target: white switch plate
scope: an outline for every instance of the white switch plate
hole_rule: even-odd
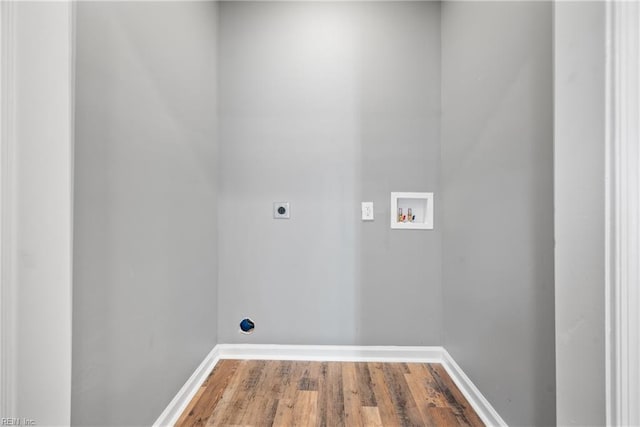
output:
[[[362,202],[361,206],[362,216],[362,220],[365,221],[373,221],[374,217],[373,202]]]
[[[273,215],[274,219],[289,219],[290,217],[290,207],[288,202],[274,202],[273,207]]]

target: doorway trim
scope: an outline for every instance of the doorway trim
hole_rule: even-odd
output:
[[[16,207],[17,181],[15,166],[17,145],[16,136],[15,69],[15,2],[0,2],[0,101],[0,251],[0,403],[0,413],[3,417],[14,416],[16,412],[15,387],[17,337],[16,310],[17,301],[16,296],[16,218],[15,211]]]
[[[33,3],[13,1],[0,1],[0,365],[0,417],[16,421],[28,417],[39,424],[54,425],[68,425],[70,421],[71,377],[72,217],[73,152],[74,22],[75,1]]]
[[[640,6],[637,2],[611,1],[607,2],[606,136],[605,147],[605,199],[606,203],[605,236],[606,275],[605,279],[606,383],[606,403],[607,425],[640,425],[640,328],[640,115]]]

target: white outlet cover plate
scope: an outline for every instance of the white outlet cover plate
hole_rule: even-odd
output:
[[[361,216],[363,221],[373,221],[374,217],[373,202],[362,202],[361,205],[361,211],[362,215]]]
[[[273,218],[276,219],[289,219],[290,217],[290,209],[289,202],[274,202],[273,207]],[[285,213],[279,213],[279,210],[281,207],[285,209]]]

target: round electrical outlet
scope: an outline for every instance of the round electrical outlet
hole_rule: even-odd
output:
[[[290,217],[290,209],[289,202],[275,202],[273,205],[273,215],[274,219],[289,219]]]

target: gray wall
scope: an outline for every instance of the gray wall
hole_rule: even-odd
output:
[[[514,2],[444,2],[442,8],[442,130],[443,236],[443,271],[445,347],[509,425],[551,425],[555,423],[553,227],[553,131],[552,3]]]
[[[444,345],[510,425],[549,425],[555,423],[554,306],[553,271],[552,28],[551,3],[472,3],[438,2],[221,2],[218,9],[209,2],[78,3],[72,423],[77,424],[150,424],[216,342],[394,345]],[[434,191],[436,196],[435,231],[410,231],[389,229],[389,193],[393,191]],[[292,204],[290,221],[272,219],[272,202],[287,201]],[[360,201],[375,201],[375,222],[360,221]],[[255,334],[239,335],[237,322],[246,315],[258,322]]]
[[[77,57],[75,179],[72,424],[77,425],[151,425],[216,342],[217,218],[216,78],[216,4],[205,2],[150,3],[79,2],[77,6]]]
[[[219,64],[220,178],[219,254],[220,266],[219,333],[221,342],[334,344],[441,345],[442,319],[440,232],[443,223],[436,209],[435,231],[390,230],[389,224],[390,191],[434,191],[439,205],[440,11],[438,2],[223,2],[220,7]],[[291,220],[272,220],[273,201],[291,202]],[[257,323],[256,333],[247,337],[238,333],[238,323],[242,316],[251,316]],[[360,222],[360,201],[375,201],[375,222]]]
[[[601,2],[557,2],[555,8],[555,165],[555,208],[556,242],[555,265],[557,400],[557,425],[570,426],[605,425],[605,301],[604,198],[605,83],[605,4]]]

